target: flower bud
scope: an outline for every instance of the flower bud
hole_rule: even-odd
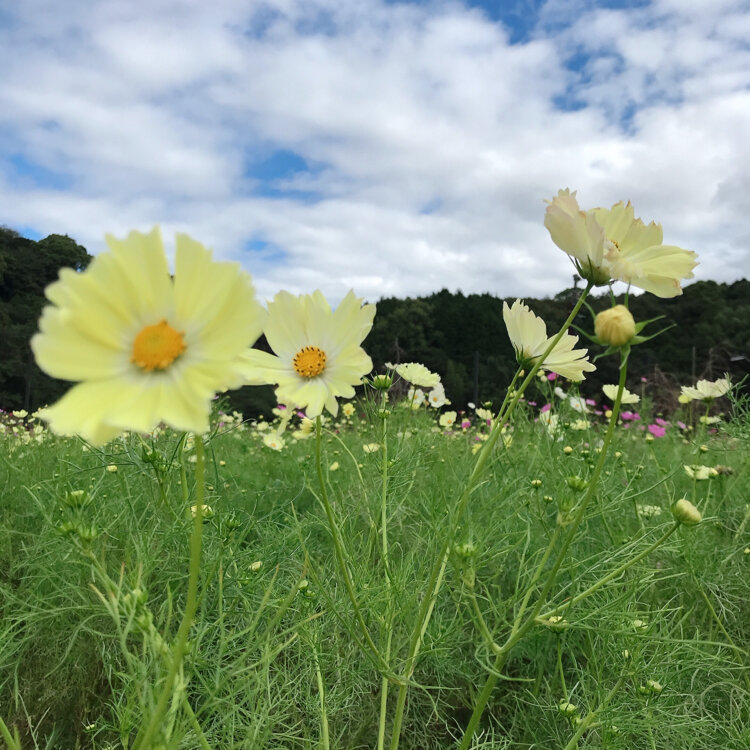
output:
[[[578,710],[576,705],[569,702],[562,698],[558,705],[558,710],[563,714],[567,716],[571,716],[575,714]]]
[[[672,510],[673,515],[677,521],[685,525],[696,525],[702,520],[702,516],[700,512],[691,502],[684,498],[682,498],[675,503]]]
[[[632,339],[636,332],[634,318],[628,309],[623,305],[615,305],[614,307],[604,310],[596,316],[594,325],[597,338],[603,343],[611,346],[618,347],[625,345]]]
[[[386,391],[390,388],[393,382],[392,377],[384,374],[380,374],[373,377],[371,383],[372,387],[377,390]]]

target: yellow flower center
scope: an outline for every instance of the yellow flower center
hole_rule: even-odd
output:
[[[326,364],[326,355],[324,351],[317,347],[313,346],[305,346],[293,357],[293,366],[295,371],[302,377],[310,378],[318,376],[325,370]]]
[[[177,331],[168,324],[166,320],[162,320],[154,325],[146,326],[138,333],[134,341],[131,361],[147,372],[157,369],[164,370],[176,360],[186,349],[183,334]]]

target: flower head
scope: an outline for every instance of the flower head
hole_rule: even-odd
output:
[[[638,395],[632,393],[625,388],[623,390],[621,401],[622,404],[632,404],[637,403],[640,399]],[[613,403],[616,398],[618,387],[617,385],[606,384],[602,388],[604,393]]]
[[[597,285],[607,284],[611,279],[619,280],[662,297],[672,297],[682,293],[680,280],[692,278],[697,256],[694,252],[662,244],[663,235],[661,226],[653,222],[647,225],[635,217],[632,204],[619,202],[610,209],[598,208],[582,211],[578,205],[575,192],[565,189],[558,192],[547,208],[544,222],[554,242],[572,258],[580,275]]]
[[[672,509],[673,515],[677,521],[685,525],[697,525],[702,519],[702,514],[691,502],[684,498],[682,498],[675,503]]]
[[[411,362],[397,365],[393,368],[402,379],[408,381],[414,385],[429,388],[433,388],[440,384],[440,376],[432,372],[426,367],[419,363]]]
[[[457,417],[457,411],[446,411],[441,414],[438,421],[440,426],[447,428],[453,427]]]
[[[553,339],[547,337],[544,321],[538,317],[520,300],[516,300],[511,307],[503,302],[503,315],[510,340],[516,352],[518,362],[523,366],[532,366],[537,363]],[[552,351],[540,363],[543,367],[571,380],[577,381],[585,379],[584,372],[594,371],[596,367],[587,360],[587,350],[572,348],[578,343],[578,337],[564,333]]]
[[[628,309],[623,305],[616,305],[602,311],[596,315],[594,324],[596,336],[603,344],[615,347],[619,347],[628,343],[635,336],[636,328],[634,318]]]
[[[731,383],[728,377],[726,377],[715,381],[699,380],[695,387],[681,386],[681,395],[687,399],[709,401],[724,395],[731,390]]]
[[[249,349],[243,356],[243,373],[248,384],[277,383],[276,395],[279,401],[298,408],[304,408],[307,416],[313,418],[321,414],[324,408],[336,417],[338,411],[337,397],[352,398],[355,394],[354,388],[372,368],[372,361],[361,347],[361,343],[370,331],[375,313],[375,305],[365,304],[350,291],[335,310],[331,308],[321,292],[297,296],[281,290],[268,305],[269,317],[264,332],[269,345],[275,354]]]
[[[439,408],[451,402],[446,397],[445,391],[442,383],[438,383],[427,395],[427,398],[429,405],[435,408]]]
[[[126,430],[150,433],[161,421],[179,430],[201,433],[209,429],[210,402],[215,393],[243,384],[238,368],[240,354],[259,337],[266,314],[256,300],[250,276],[235,263],[213,262],[211,252],[186,235],[177,234],[174,278],[170,275],[158,227],[147,234],[132,231],[125,241],[106,236],[110,250],[95,257],[87,269],[80,273],[65,268],[44,293],[52,304],[44,309],[39,323],[40,331],[30,342],[39,366],[51,376],[78,382],[63,398],[40,414],[58,434],[78,434],[94,444],[103,444]]]

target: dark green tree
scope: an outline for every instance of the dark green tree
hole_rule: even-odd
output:
[[[0,404],[7,409],[34,409],[59,397],[69,385],[45,375],[36,365],[29,343],[37,328],[38,319],[45,304],[44,289],[56,279],[62,266],[81,271],[92,259],[85,249],[68,236],[53,234],[37,242],[23,237],[11,229],[0,227],[0,339],[3,355],[0,359]]]

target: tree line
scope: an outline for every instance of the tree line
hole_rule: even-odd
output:
[[[386,362],[418,361],[440,374],[452,404],[462,409],[468,403],[499,402],[517,366],[502,318],[503,299],[489,294],[465,294],[445,289],[426,297],[400,299],[394,297],[379,299],[373,328],[364,345],[379,372]],[[649,330],[673,326],[655,339],[635,348],[630,367],[631,390],[647,389],[662,411],[674,407],[677,387],[703,377],[714,379],[728,372],[739,381],[750,367],[750,281],[744,279],[730,284],[702,280],[685,287],[683,295],[663,300],[648,294],[630,295],[629,306],[637,322],[663,315]],[[36,242],[11,229],[0,227],[0,339],[4,356],[0,357],[0,408],[33,410],[58,399],[70,384],[46,376],[36,365],[29,345],[45,302],[44,288],[57,278],[61,267],[84,270],[93,257],[70,237],[54,234]],[[548,299],[525,299],[531,309],[545,320],[550,335],[562,325],[581,292],[574,286]],[[271,388],[246,388],[229,393],[230,406],[250,417],[273,408],[273,393]],[[584,394],[598,395],[602,384],[617,382],[617,358],[609,357],[597,360],[597,371],[589,375],[581,388]],[[594,312],[611,304],[609,292],[588,298]],[[593,322],[584,309],[576,322],[585,330],[593,333]],[[580,334],[580,345],[589,347],[592,357],[602,350]]]

